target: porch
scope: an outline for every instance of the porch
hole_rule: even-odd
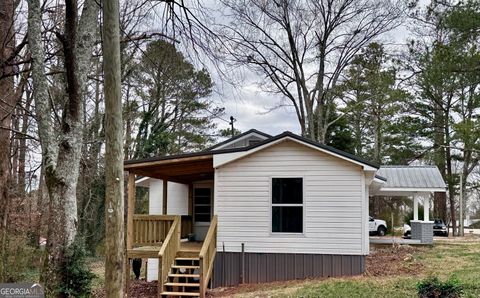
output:
[[[127,239],[127,267],[130,272],[133,259],[149,259],[149,268],[151,260],[158,260],[158,272],[156,276],[158,280],[158,297],[164,297],[177,296],[204,297],[212,275],[214,261],[217,248],[217,218],[213,214],[213,164],[212,156],[195,156],[187,155],[174,158],[168,157],[162,159],[137,161],[125,164],[125,170],[129,171],[128,182]],[[160,210],[155,210],[153,214],[135,214],[136,182],[137,176],[154,178],[155,183],[160,184],[162,192],[154,191],[150,192],[150,200],[160,204]],[[185,192],[172,193],[171,188],[172,182],[183,185]],[[185,206],[184,211],[172,207],[179,202]],[[127,287],[130,285],[127,279]]]

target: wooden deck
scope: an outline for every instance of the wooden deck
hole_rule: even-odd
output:
[[[145,246],[141,246],[135,247],[129,250],[128,249],[128,254],[129,258],[157,258],[162,245],[162,243],[157,245]],[[185,256],[190,255],[194,255],[198,256],[204,242],[197,241],[193,242],[187,241],[180,241],[180,247],[179,252]]]

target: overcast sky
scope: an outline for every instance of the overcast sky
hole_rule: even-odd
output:
[[[237,119],[234,125],[239,130],[244,131],[253,128],[275,135],[287,130],[296,133],[300,133],[300,128],[293,107],[282,107],[266,113],[273,107],[281,103],[282,99],[279,95],[268,94],[260,90],[255,79],[255,74],[249,75],[250,81],[246,82],[235,90],[229,87],[223,87],[222,94],[213,96],[219,107],[225,107],[225,114],[224,119],[227,120],[232,116]],[[394,47],[400,49],[408,37],[408,30],[404,25],[387,34],[382,37],[382,41],[388,43],[390,47]],[[229,124],[223,120],[217,119],[218,128],[228,128]],[[422,0],[423,4],[427,2]],[[284,101],[285,105],[289,103]],[[216,81],[219,83],[217,77]]]

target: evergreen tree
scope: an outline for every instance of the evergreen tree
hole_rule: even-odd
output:
[[[212,109],[212,105],[208,98],[212,91],[213,83],[208,72],[204,69],[198,70],[171,44],[164,41],[155,41],[148,44],[135,71],[136,83],[136,91],[139,101],[134,104],[130,103],[129,109],[136,105],[140,111],[140,118],[137,131],[134,157],[138,158],[199,150],[204,148],[211,140],[207,132],[215,127],[211,119],[220,109],[214,109],[213,115],[205,111]]]
[[[347,70],[347,77],[340,89],[346,99],[345,111],[348,115],[348,124],[352,133],[354,153],[372,160],[378,163],[405,163],[408,156],[412,156],[413,152],[417,147],[413,138],[409,136],[407,128],[404,121],[405,103],[408,98],[408,94],[396,86],[396,70],[389,64],[388,57],[382,45],[377,43],[371,43],[362,53],[356,56],[351,67]]]

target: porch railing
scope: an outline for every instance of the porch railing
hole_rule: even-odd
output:
[[[175,260],[176,255],[180,248],[181,226],[181,216],[174,216],[175,218],[159,252],[158,281],[158,289],[159,293],[163,293],[164,284],[167,280],[169,271]]]
[[[200,297],[205,297],[206,291],[212,272],[213,268],[213,264],[215,257],[217,249],[217,216],[215,215],[212,220],[209,229],[207,233],[199,255],[199,260],[200,268],[199,272],[200,278]]]
[[[177,216],[165,215],[157,215],[137,214],[133,214],[133,224],[132,245],[135,246],[161,245],[165,240]]]

